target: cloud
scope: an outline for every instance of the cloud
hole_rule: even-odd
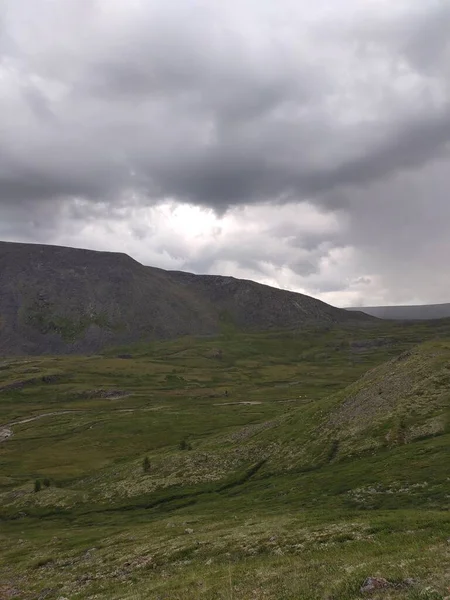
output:
[[[9,117],[0,124],[0,235],[8,239],[45,240],[109,247],[118,243],[145,262],[168,267],[242,274],[324,297],[339,303],[378,298],[383,301],[446,300],[446,276],[433,275],[430,263],[442,274],[447,246],[443,223],[448,216],[447,200],[450,135],[450,45],[447,33],[450,12],[448,1],[434,0],[425,3],[345,0],[308,2],[303,1],[235,0],[163,0],[125,2],[110,0],[4,0],[0,24],[0,112]],[[191,235],[193,218],[204,225],[208,233]]]

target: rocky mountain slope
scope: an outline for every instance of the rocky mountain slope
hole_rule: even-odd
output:
[[[202,276],[179,272],[171,272],[142,265],[125,254],[40,245],[0,242],[0,354],[24,354],[82,352],[94,352],[109,344],[119,344],[142,340],[172,338],[184,335],[199,335],[214,334],[225,326],[259,330],[272,328],[299,327],[325,323],[370,322],[370,317],[335,308],[310,297],[230,277]]]

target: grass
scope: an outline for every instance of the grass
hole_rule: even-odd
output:
[[[449,444],[450,323],[444,321],[406,325],[390,323],[364,329],[320,328],[301,332],[239,333],[227,327],[219,338],[185,339],[110,349],[98,356],[4,358],[0,365],[0,421],[13,435],[0,444],[0,598],[141,599],[263,599],[351,600],[365,596],[359,591],[366,577],[385,577],[392,585],[371,598],[442,599],[450,595]],[[50,484],[33,491],[36,479]],[[150,466],[143,470],[145,456]]]

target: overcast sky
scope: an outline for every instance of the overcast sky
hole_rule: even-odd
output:
[[[313,295],[338,306],[367,304],[450,302],[450,0],[162,0],[0,0],[0,239],[49,243],[126,252],[145,264],[202,273],[234,275]]]

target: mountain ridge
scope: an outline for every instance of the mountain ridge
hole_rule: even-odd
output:
[[[0,354],[93,353],[107,346],[145,340],[168,339],[188,335],[215,335],[226,327],[255,330],[350,323],[370,323],[374,318],[361,313],[351,313],[302,294],[270,287],[252,281],[217,275],[200,275],[145,266],[126,254],[47,245],[0,242]]]
[[[349,307],[345,309],[349,311],[362,312],[371,316],[378,318],[393,320],[428,320],[450,318],[450,303],[442,303],[438,304],[415,305],[381,306],[357,307]]]

